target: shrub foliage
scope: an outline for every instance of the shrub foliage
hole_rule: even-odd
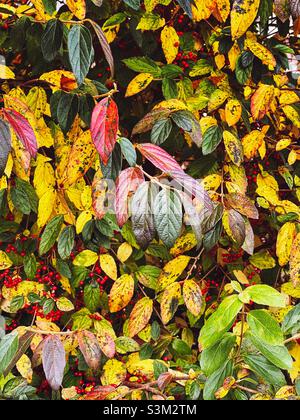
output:
[[[300,328],[300,217],[300,151],[299,146],[300,114],[297,64],[300,0],[65,0],[1,1],[0,48],[3,60],[0,65],[0,309],[0,399],[207,399],[295,399],[300,393],[300,347],[298,343]]]

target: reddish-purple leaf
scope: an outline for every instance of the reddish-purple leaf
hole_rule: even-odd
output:
[[[159,169],[164,172],[170,173],[170,174],[174,171],[179,171],[184,172],[180,166],[175,159],[160,147],[156,145],[149,143],[144,143],[137,146],[138,149],[144,157],[148,159],[151,163]]]
[[[88,331],[79,331],[77,335],[78,342],[81,353],[82,353],[87,364],[90,368],[96,371],[100,367],[101,357],[101,350],[97,339],[94,334]]]
[[[116,181],[116,198],[115,207],[116,215],[119,226],[123,226],[128,218],[128,200],[129,196],[135,192],[140,184],[145,180],[143,174],[139,168],[127,168],[121,172],[119,176]]]
[[[91,135],[96,148],[104,164],[107,165],[110,156],[113,150],[116,143],[118,129],[119,127],[119,120],[118,109],[116,104],[111,97],[107,97],[100,101],[95,107],[92,114],[91,123]]]
[[[66,365],[66,356],[64,347],[62,343],[59,338],[55,335],[50,335],[45,339],[43,348],[42,357],[43,368],[45,373],[46,378],[49,384],[53,390],[58,390],[62,384],[64,374],[64,370]]]
[[[95,31],[96,35],[103,50],[104,55],[109,65],[111,72],[111,79],[113,79],[115,70],[114,61],[111,49],[106,37],[103,31],[100,26],[95,23],[94,21],[90,20],[89,20]]]
[[[116,350],[115,342],[113,338],[109,333],[108,331],[104,330],[101,331],[101,332],[97,334],[98,342],[99,340],[99,345],[101,349],[105,356],[109,358],[113,358],[115,354]]]
[[[31,157],[35,157],[37,152],[37,142],[35,134],[31,126],[27,120],[19,113],[12,109],[7,108],[2,110],[3,114],[6,119],[27,151],[30,153]]]
[[[116,390],[117,389],[113,386],[109,385],[105,386],[99,386],[95,388],[94,389],[94,390],[87,394],[82,398],[85,400],[105,400],[108,395]]]

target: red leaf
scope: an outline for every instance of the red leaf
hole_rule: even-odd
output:
[[[83,397],[84,400],[103,400],[107,398],[105,397],[116,390],[115,387],[111,386],[112,385],[109,385],[105,386],[99,386],[97,387],[92,391]]]
[[[162,171],[170,174],[174,171],[179,171],[184,172],[180,166],[175,159],[160,147],[156,145],[149,143],[145,143],[137,145],[138,150],[140,151],[142,155],[148,159],[151,163]]]
[[[145,180],[143,174],[139,168],[127,168],[121,172],[119,176],[116,181],[116,200],[115,207],[116,215],[119,226],[123,226],[128,218],[128,199],[129,195],[135,192],[140,184]]]
[[[101,360],[101,350],[97,339],[94,334],[88,331],[79,331],[77,335],[78,342],[81,353],[82,353],[87,364],[91,369],[96,370],[99,368]]]
[[[64,374],[64,370],[66,365],[66,356],[64,347],[62,343],[59,338],[55,335],[51,335],[46,338],[44,342],[43,350],[42,355],[42,361],[45,374],[47,380],[52,389],[57,391],[60,387],[62,383]]]
[[[27,151],[30,153],[31,157],[35,157],[37,152],[37,142],[35,134],[32,128],[26,119],[20,114],[14,110],[6,108],[7,109],[2,109],[3,114],[6,119]]]
[[[119,125],[119,120],[118,109],[116,104],[112,98],[103,98],[95,107],[92,114],[91,125],[91,135],[96,148],[104,164],[107,165],[110,156],[114,148],[116,142]]]

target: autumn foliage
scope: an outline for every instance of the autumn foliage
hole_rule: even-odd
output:
[[[299,61],[300,0],[45,0],[0,1],[0,275],[0,399],[189,400],[249,400],[298,399],[300,393],[300,145]]]

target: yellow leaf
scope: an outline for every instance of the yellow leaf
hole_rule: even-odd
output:
[[[60,297],[56,302],[57,307],[60,311],[67,312],[74,310],[74,306],[72,302],[68,299],[65,297]]]
[[[93,216],[92,215],[91,211],[90,211],[86,210],[88,211],[83,211],[78,217],[76,221],[76,233],[79,234],[83,231],[83,229],[87,222],[91,220]]]
[[[206,176],[203,180],[203,185],[206,191],[217,191],[220,186],[222,182],[222,177],[218,174],[213,174]]]
[[[208,105],[208,111],[211,112],[217,109],[225,102],[228,97],[228,93],[220,89],[216,89],[212,94],[209,100]]]
[[[288,397],[294,396],[296,395],[296,391],[294,386],[283,386],[276,392],[275,397],[276,399],[283,400],[287,400],[290,398]]]
[[[243,137],[242,142],[245,157],[248,159],[251,159],[256,156],[256,154],[263,142],[265,135],[262,131],[256,130],[254,130],[250,132],[250,133]]]
[[[126,242],[123,242],[118,249],[117,254],[118,259],[123,263],[130,257],[133,251],[132,246]]]
[[[230,0],[216,0],[217,9],[222,20],[224,22],[226,21],[230,13]]]
[[[287,105],[283,107],[283,111],[287,118],[298,128],[300,128],[300,116],[298,112],[294,107],[290,105]]]
[[[182,255],[183,256],[179,256],[172,260],[167,263],[164,267],[158,279],[157,287],[157,291],[161,291],[163,290],[169,285],[176,281],[178,278],[183,272],[187,266],[190,260],[190,258],[191,257]]]
[[[118,25],[107,26],[103,26],[102,29],[109,44],[111,44],[116,38],[118,34],[120,27],[119,23]]]
[[[15,79],[15,75],[13,71],[8,67],[4,65],[1,64],[0,67],[0,79],[5,79],[3,80],[10,79]]]
[[[225,109],[225,118],[227,123],[230,127],[236,124],[240,120],[242,113],[242,107],[240,103],[237,99],[232,99],[227,102]]]
[[[183,293],[184,301],[186,305],[188,310],[195,316],[197,317],[201,312],[202,306],[202,294],[201,290],[199,286],[195,281],[191,279],[192,280],[185,280],[183,284]]]
[[[178,307],[180,298],[181,298],[181,288],[180,284],[176,282],[170,285],[164,290],[160,304],[161,311],[161,315],[163,323],[166,324],[173,318]]]
[[[289,261],[290,256],[293,243],[296,233],[296,227],[294,223],[288,222],[283,225],[279,231],[277,238],[276,249],[276,254],[279,260],[280,267],[286,265]]]
[[[286,139],[282,139],[277,142],[276,147],[276,151],[280,151],[285,149],[291,144],[292,140],[289,138],[284,138]]]
[[[115,359],[112,359],[107,361],[103,367],[103,372],[101,376],[101,382],[103,386],[111,385],[115,385],[117,386],[119,385],[125,380],[127,372],[126,368],[123,363]]]
[[[286,294],[296,299],[300,299],[300,287],[298,286],[294,287],[293,283],[291,282],[286,282],[288,283],[284,283],[281,287],[281,292]]]
[[[77,266],[81,266],[88,267],[95,264],[97,262],[98,258],[98,254],[90,250],[84,250],[77,255],[73,261],[73,264]]]
[[[257,179],[257,185],[258,187],[256,191],[258,195],[262,196],[264,198],[268,201],[273,205],[274,205],[278,204],[279,200],[278,191],[279,191],[279,187],[277,182],[275,178],[266,172],[262,173],[264,174],[258,174]]]
[[[274,69],[276,65],[276,60],[272,53],[265,47],[256,41],[256,37],[251,35],[248,36],[249,33],[247,33],[247,37],[245,42],[245,46],[258,58],[262,61],[262,63],[268,66],[269,70],[274,70]]]
[[[31,361],[27,355],[25,354],[23,354],[16,364],[16,367],[18,371],[24,379],[26,379],[28,383],[31,383],[33,375],[33,371],[31,363]]]
[[[31,88],[27,96],[26,102],[31,111],[32,111],[37,119],[41,118],[45,113],[46,112],[47,104],[47,97],[46,93],[44,89],[40,87],[34,87],[32,88]]]
[[[92,191],[91,186],[84,186],[84,187],[81,193],[81,197],[80,197],[83,208],[87,210],[91,208],[92,204]]]
[[[205,0],[207,1],[199,0],[195,0],[193,5],[192,3],[192,10],[193,18],[197,21],[208,19],[211,15],[216,5],[216,0]]]
[[[38,208],[38,217],[37,224],[39,228],[41,228],[46,225],[53,211],[56,200],[56,192],[53,188],[49,188],[40,198]]]
[[[22,295],[26,298],[29,293],[35,293],[39,295],[40,296],[42,296],[44,291],[44,285],[33,281],[23,281],[20,283],[15,287],[13,288],[8,288],[5,286],[2,287],[2,295],[5,299],[12,300],[15,296]],[[0,254],[0,262],[1,260],[1,252]]]
[[[166,60],[168,64],[173,63],[178,53],[179,47],[179,43],[180,41],[176,31],[172,26],[165,26],[161,33],[161,37],[162,47]]]
[[[124,96],[128,97],[132,96],[138,93],[147,88],[154,78],[151,74],[147,73],[142,73],[138,75],[129,83],[129,84],[126,91],[126,95]]]
[[[275,91],[274,86],[262,84],[251,97],[251,113],[254,120],[261,119],[271,110],[275,111],[276,107],[275,96]]]
[[[12,262],[8,256],[4,251],[0,251],[0,270],[4,270],[12,266],[13,263]]]
[[[133,296],[134,292],[134,281],[131,275],[124,274],[115,281],[110,292],[109,297],[109,306],[110,312],[117,312],[126,307],[131,300]]]
[[[290,277],[294,287],[298,287],[300,284],[300,233],[298,233],[292,244],[290,256]]]
[[[58,90],[62,89],[62,83],[63,79],[67,79],[69,82],[68,86],[73,88],[69,90],[76,89],[78,86],[74,76],[72,72],[63,70],[54,70],[50,72],[48,72],[43,74],[39,79],[44,81],[49,82],[49,86],[52,90],[53,93],[57,91]]]
[[[86,4],[85,0],[66,0],[66,3],[71,12],[80,20],[82,20],[85,18],[86,12]]]
[[[241,141],[234,135],[230,132],[228,131],[224,131],[223,134],[224,144],[227,152],[230,159],[235,165],[240,166],[243,161],[243,147]]]
[[[148,323],[151,317],[153,309],[153,302],[149,297],[145,297],[137,301],[130,315],[129,319],[128,328],[129,336],[132,337],[139,333]]]
[[[298,156],[296,151],[295,150],[291,150],[288,156],[288,163],[289,165],[293,165],[297,160]]]
[[[114,280],[117,280],[117,266],[115,261],[112,256],[111,256],[108,254],[101,254],[99,258],[100,266],[101,268],[107,276]]]
[[[299,96],[293,91],[282,91],[279,98],[279,101],[281,105],[289,105],[300,102],[299,101]]]
[[[189,232],[185,233],[178,238],[173,246],[170,250],[170,254],[175,257],[184,253],[185,252],[189,251],[194,248],[197,244],[197,240],[194,234]]]
[[[39,198],[43,196],[48,189],[53,189],[56,183],[54,172],[54,170],[50,162],[52,160],[38,153],[36,163],[37,163],[34,174],[33,183],[36,192]]]
[[[177,99],[168,99],[170,100],[163,101],[156,105],[153,109],[167,108],[168,109],[171,111],[185,110],[187,109],[187,105],[182,101]]]
[[[246,275],[240,270],[233,270],[233,273],[239,282],[244,285],[248,285],[249,283],[249,281]]]
[[[294,360],[293,366],[289,373],[293,382],[296,380],[299,375],[300,371],[300,345],[297,343],[295,343],[291,349],[289,351]]]
[[[255,19],[260,5],[260,0],[244,0],[242,1],[238,0],[234,0],[231,13],[231,32],[233,40],[240,38],[248,29]]]
[[[160,15],[149,12],[150,13],[144,13],[137,27],[135,28],[138,30],[150,30],[155,31],[165,25],[165,19],[160,16]]]
[[[236,67],[237,60],[240,55],[241,52],[237,42],[235,40],[235,42],[232,47],[228,53],[228,56],[230,67],[231,70],[234,71]]]
[[[214,117],[208,116],[204,117],[203,116],[200,120],[200,125],[202,134],[204,135],[207,130],[211,127],[217,125],[217,121]]]

